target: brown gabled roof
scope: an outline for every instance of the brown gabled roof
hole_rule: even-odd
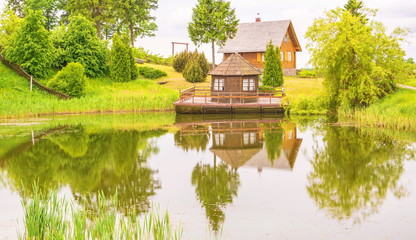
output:
[[[292,20],[283,20],[281,21],[271,21],[261,22],[243,23],[239,24],[237,34],[233,39],[229,39],[223,47],[219,49],[218,53],[249,52],[265,52],[266,46],[271,40],[274,45],[281,46],[285,35],[289,33],[290,37],[294,43],[296,51],[302,51],[291,21]]]
[[[220,64],[213,69],[208,73],[209,75],[230,76],[243,76],[258,75],[262,74],[261,70],[260,70],[254,66],[240,55],[238,53],[234,53],[229,56]]]

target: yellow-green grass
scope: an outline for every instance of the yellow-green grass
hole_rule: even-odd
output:
[[[340,112],[340,116],[344,118],[351,118],[363,125],[378,127],[383,127],[393,129],[416,131],[416,90],[406,89],[399,89],[394,93],[382,99],[378,102],[362,110],[350,111],[344,111]]]
[[[33,92],[29,92],[29,84],[27,80],[19,76],[10,69],[0,63],[0,118],[27,117],[54,114],[112,112],[125,112],[160,111],[173,110],[173,101],[178,98],[178,92],[168,87],[162,86],[151,80],[141,79],[125,83],[119,83],[113,82],[108,78],[88,79],[86,86],[84,97],[67,100],[62,100],[34,88]]]

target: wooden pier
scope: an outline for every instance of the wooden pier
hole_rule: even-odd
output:
[[[232,113],[230,114],[239,113],[283,113],[285,105],[283,104],[282,99],[284,93],[282,88],[274,89],[267,89],[259,90],[256,92],[212,92],[210,88],[196,87],[191,87],[180,92],[180,98],[174,103],[176,112],[179,113],[197,113],[201,114],[210,113]]]

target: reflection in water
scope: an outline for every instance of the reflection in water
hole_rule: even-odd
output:
[[[377,133],[365,132],[361,129],[348,127],[325,127],[324,132],[324,146],[318,147],[315,151],[315,158],[312,162],[313,170],[308,176],[309,185],[306,187],[309,194],[315,201],[318,207],[325,209],[331,213],[335,218],[344,219],[352,218],[355,222],[359,222],[378,210],[378,208],[385,198],[388,190],[392,190],[396,197],[401,197],[404,193],[403,187],[398,186],[398,180],[403,172],[403,164],[406,148],[406,144]]]
[[[91,202],[96,201],[98,192],[102,192],[108,196],[113,196],[117,191],[120,208],[125,211],[134,210],[140,212],[147,211],[149,204],[148,198],[155,194],[155,189],[160,188],[160,183],[153,178],[154,171],[146,166],[146,161],[149,156],[159,150],[149,139],[163,134],[167,131],[148,131],[144,132],[132,131],[112,131],[88,132],[83,126],[79,125],[57,129],[60,131],[46,131],[51,134],[44,134],[36,140],[36,144],[24,143],[8,153],[5,165],[7,172],[8,182],[25,198],[32,196],[32,185],[36,180],[41,191],[46,192],[66,185],[70,186],[76,199]],[[19,150],[24,146],[24,151]]]
[[[225,218],[224,212],[226,205],[232,203],[237,194],[239,185],[239,176],[237,169],[242,166],[255,167],[261,172],[264,167],[284,169],[292,169],[302,140],[297,138],[296,124],[284,122],[280,119],[271,118],[267,119],[225,119],[199,119],[199,121],[193,121],[187,117],[188,119],[177,121],[176,126],[181,130],[175,134],[175,143],[184,149],[205,150],[209,143],[210,135],[213,143],[209,149],[213,154],[213,165],[197,163],[192,173],[192,182],[199,200],[205,210],[207,217],[213,230],[217,233]],[[217,164],[217,158],[221,159],[221,163]]]
[[[198,163],[194,168],[192,175],[192,185],[195,186],[196,195],[204,208],[212,228],[216,232],[220,230],[220,226],[224,220],[225,216],[224,211],[226,204],[232,203],[233,199],[237,194],[238,188],[240,184],[238,173],[231,170],[226,164],[222,163],[218,165],[211,166],[208,164],[204,164]]]

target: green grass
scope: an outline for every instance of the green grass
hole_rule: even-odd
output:
[[[416,131],[416,91],[408,89],[399,89],[393,94],[382,99],[378,102],[364,109],[355,111],[343,111],[338,114],[342,117],[345,118],[353,119],[361,124],[376,127],[414,131]]]
[[[76,98],[68,100],[62,100],[50,95],[35,88],[33,92],[29,92],[29,84],[27,80],[20,77],[11,70],[2,64],[0,64],[0,118],[27,117],[53,114],[74,113],[117,112],[165,111],[173,109],[173,102],[178,98],[178,91],[157,84],[156,82],[144,79],[139,79],[131,82],[123,83],[118,83],[112,82],[109,78],[89,79],[87,83],[85,96],[81,98]]]
[[[173,229],[168,212],[162,215],[157,207],[152,207],[151,211],[143,216],[139,216],[135,212],[131,212],[122,217],[117,210],[117,195],[109,198],[99,194],[93,207],[96,211],[90,211],[82,204],[77,204],[73,201],[58,196],[56,191],[44,196],[35,185],[34,190],[35,194],[32,199],[24,200],[22,202],[24,213],[24,232],[18,232],[19,239],[44,239],[48,240],[63,239],[145,239],[172,240],[181,239],[182,233],[182,226]]]

